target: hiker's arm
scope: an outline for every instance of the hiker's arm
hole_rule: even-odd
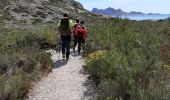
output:
[[[72,20],[69,20],[69,27],[72,32],[73,28],[74,24]]]
[[[86,32],[87,32],[87,29],[85,25],[84,27]]]
[[[61,24],[61,20],[59,20],[57,24],[57,28],[56,32],[58,33],[58,31],[60,35],[61,34],[60,31]]]
[[[61,25],[61,20],[59,20],[57,24],[57,28],[59,29]]]

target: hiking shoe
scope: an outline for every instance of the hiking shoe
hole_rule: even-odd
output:
[[[62,58],[65,58],[65,54],[64,55],[63,53]]]
[[[75,52],[75,46],[73,49],[73,52]]]
[[[66,61],[70,60],[69,59],[69,57],[66,57]]]

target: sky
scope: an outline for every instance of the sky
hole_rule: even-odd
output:
[[[155,13],[170,14],[170,0],[75,0],[83,4],[84,8],[91,11],[93,9],[91,8],[96,8],[103,9],[109,7],[116,8],[114,9],[119,9],[119,8],[123,10],[124,11],[128,12],[133,11],[138,11],[146,13]]]

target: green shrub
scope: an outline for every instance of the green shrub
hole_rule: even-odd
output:
[[[0,99],[3,100],[20,100],[24,99],[31,88],[34,81],[38,80],[38,79],[52,70],[52,62],[49,55],[44,51],[46,50],[41,49],[40,43],[42,38],[45,38],[46,42],[50,44],[51,44],[54,38],[52,36],[50,39],[50,35],[56,34],[49,30],[45,31],[45,33],[40,33],[43,31],[37,29],[38,30],[32,29],[17,29],[3,28],[1,29],[0,40],[0,51]]]
[[[88,39],[84,49],[86,55],[86,59],[91,59],[86,61],[87,65],[85,69],[96,81],[100,91],[99,96],[99,100],[130,100],[170,100],[169,92],[169,88],[168,90],[167,85],[168,74],[166,70],[162,70],[162,64],[169,65],[169,57],[170,46],[169,48],[170,41],[169,29],[166,21],[159,22],[145,21],[138,22],[118,19],[112,19],[114,20],[109,22],[107,21],[103,22],[99,22],[88,27],[89,31]],[[96,54],[98,50],[107,51],[104,53],[97,59],[89,56]]]

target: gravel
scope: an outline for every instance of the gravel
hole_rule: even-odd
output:
[[[76,54],[72,54],[69,61],[67,62],[61,59],[61,53],[58,61],[58,59],[59,53],[55,53],[50,51],[52,54],[51,60],[52,59],[54,63],[54,67],[51,73],[46,77],[45,77],[37,83],[35,85],[28,95],[28,100],[95,100],[96,94],[97,93],[93,91],[93,86],[88,78],[88,75],[83,74],[84,68],[83,70],[83,65],[85,65],[84,60],[83,60],[81,55]]]

